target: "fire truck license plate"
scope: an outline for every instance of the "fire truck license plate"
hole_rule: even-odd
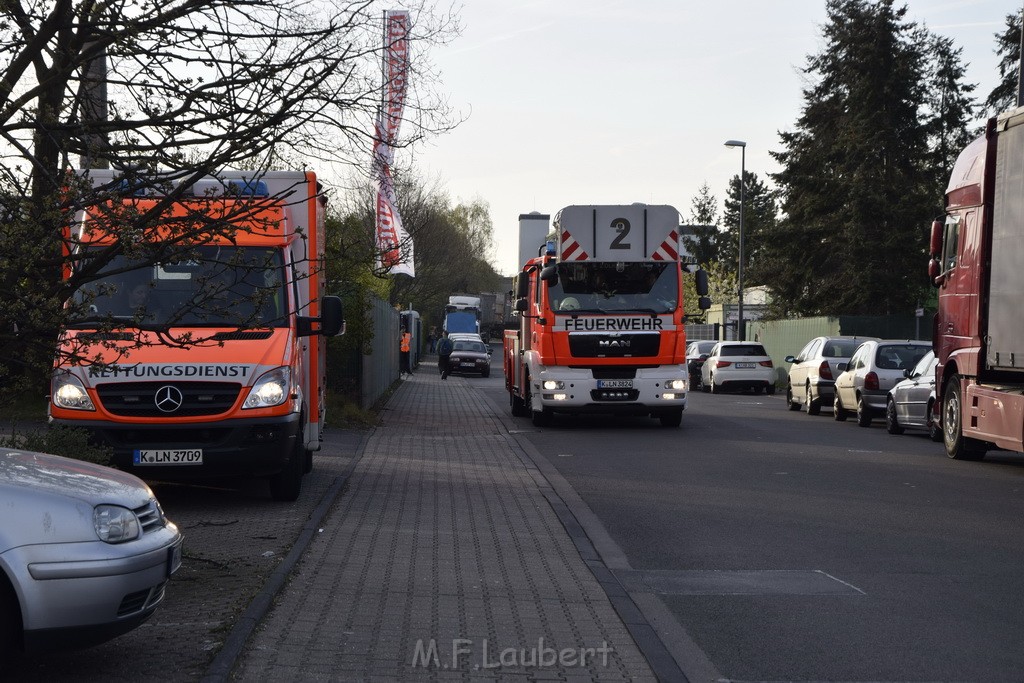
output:
[[[631,389],[633,385],[632,380],[597,380],[597,387],[600,389]]]
[[[133,459],[135,465],[201,465],[203,461],[203,453],[201,449],[157,449],[153,450],[134,450]]]

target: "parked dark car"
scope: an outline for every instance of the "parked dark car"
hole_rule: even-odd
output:
[[[702,340],[700,341],[692,341],[687,345],[686,354],[686,360],[690,380],[691,388],[694,388],[700,385],[701,371],[705,359],[717,343],[715,340]]]
[[[464,339],[456,339],[453,344],[453,350],[449,360],[450,373],[462,373],[479,374],[483,377],[488,377],[490,373],[490,358],[486,345],[480,341]]]

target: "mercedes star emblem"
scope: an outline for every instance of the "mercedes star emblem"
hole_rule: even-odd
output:
[[[155,395],[154,400],[156,407],[161,411],[167,413],[174,412],[180,408],[184,401],[182,392],[177,388],[169,384],[158,389]]]

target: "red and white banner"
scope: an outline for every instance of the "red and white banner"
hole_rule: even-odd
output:
[[[376,239],[379,256],[377,267],[388,270],[392,274],[404,274],[414,277],[414,256],[412,239],[404,228],[398,211],[391,173],[393,150],[403,115],[409,62],[408,43],[409,13],[405,11],[386,11],[385,18],[384,102],[376,126],[376,141],[374,147],[374,170],[378,187],[376,207]]]

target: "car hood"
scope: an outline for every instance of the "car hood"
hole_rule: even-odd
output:
[[[0,509],[21,491],[30,491],[34,496],[77,500],[92,506],[103,503],[110,503],[134,508],[145,504],[154,495],[148,486],[134,475],[104,466],[49,454],[0,447]]]

